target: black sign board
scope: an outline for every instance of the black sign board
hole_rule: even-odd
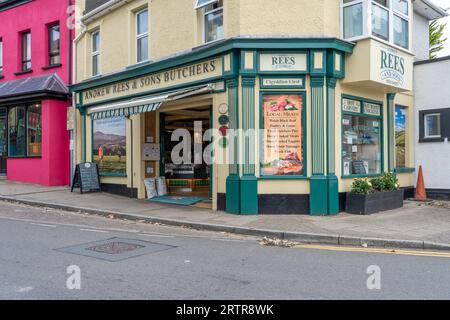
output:
[[[72,193],[74,188],[80,188],[80,193],[86,192],[97,191],[101,191],[101,188],[98,167],[96,163],[82,163],[77,165],[75,171],[72,184],[71,191]]]
[[[364,165],[364,161],[354,161],[352,162],[353,170],[353,174],[367,174],[366,169]]]

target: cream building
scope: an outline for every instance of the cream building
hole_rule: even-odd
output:
[[[76,158],[78,163],[95,161],[99,164],[102,187],[107,191],[146,199],[145,179],[165,175],[172,198],[209,198],[212,209],[237,214],[296,214],[333,215],[343,210],[346,194],[354,177],[371,177],[395,171],[408,196],[414,185],[413,115],[412,102],[414,49],[421,48],[420,37],[414,37],[415,21],[426,21],[444,14],[443,10],[424,0],[280,0],[276,1],[258,0],[90,0],[76,3],[83,13],[75,41],[75,84],[73,88],[76,106]],[[182,163],[175,158],[179,140],[171,141],[178,129],[187,129],[193,137]],[[215,129],[211,164],[189,153],[207,145],[208,129]],[[401,107],[404,114],[403,132],[396,132],[395,107]]]

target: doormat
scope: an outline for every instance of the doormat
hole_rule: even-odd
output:
[[[199,197],[179,196],[159,196],[161,197],[156,197],[148,200],[151,202],[156,202],[161,203],[172,204],[188,206],[195,204],[204,200],[206,199],[204,198]]]

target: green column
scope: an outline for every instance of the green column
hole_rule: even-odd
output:
[[[312,132],[311,136],[312,146],[312,175],[310,179],[310,211],[311,215],[326,215],[328,211],[328,180],[325,174],[325,115],[324,92],[324,76],[311,76],[311,126]]]
[[[395,152],[395,106],[394,101],[395,97],[395,93],[389,93],[387,96],[387,112],[388,120],[387,118],[388,128],[388,172],[394,172],[395,168],[394,154]]]
[[[240,214],[240,185],[239,166],[238,162],[239,156],[239,138],[235,135],[231,135],[231,140],[229,146],[229,158],[230,162],[229,167],[229,175],[226,181],[226,212],[234,214]],[[239,128],[238,107],[238,92],[239,82],[238,78],[235,78],[227,80],[228,96],[229,124],[230,132],[235,132]]]
[[[241,214],[246,215],[251,215],[258,214],[258,198],[257,179],[255,175],[256,154],[255,151],[256,142],[255,121],[255,76],[242,76],[242,134],[243,154],[242,175],[240,183],[240,204]]]
[[[328,77],[326,82],[327,92],[327,116],[326,120],[327,136],[327,186],[327,194],[328,198],[327,205],[328,205],[327,212],[328,215],[334,215],[339,213],[339,195],[338,180],[335,173],[335,164],[336,150],[335,143],[336,145],[335,136],[335,91],[337,79],[333,77]]]

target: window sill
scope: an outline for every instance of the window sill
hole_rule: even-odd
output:
[[[99,173],[99,176],[102,177],[109,177],[126,178],[127,176],[127,174],[122,174],[116,173],[118,174],[110,173]]]
[[[62,64],[53,64],[55,65],[50,65],[42,67],[42,70],[47,70],[55,68],[58,68],[62,66]]]
[[[310,179],[306,176],[298,175],[288,175],[284,176],[261,176],[257,179],[261,181],[268,180],[306,180]]]
[[[143,61],[130,65],[126,67],[127,70],[137,68],[142,66],[147,65],[152,61],[150,60],[147,60]]]
[[[423,143],[440,142],[444,142],[445,140],[445,138],[441,137],[439,137],[434,138],[421,138],[419,139],[419,143]]]
[[[379,174],[355,174],[351,175],[341,176],[341,179],[347,179],[364,178],[368,178],[379,177],[383,174],[381,173]]]
[[[378,41],[386,45],[390,46],[403,52],[411,55],[415,55],[414,54],[410,49],[406,49],[402,47],[378,37],[371,35],[362,35],[364,36],[359,36],[351,38],[346,38],[348,39],[343,38],[345,41],[356,42],[364,40],[369,39],[373,40]]]
[[[34,71],[31,69],[24,71],[15,72],[15,73],[13,74],[17,76],[31,73]]]
[[[405,167],[401,167],[399,168],[395,168],[395,173],[411,173],[415,172],[415,168]]]

